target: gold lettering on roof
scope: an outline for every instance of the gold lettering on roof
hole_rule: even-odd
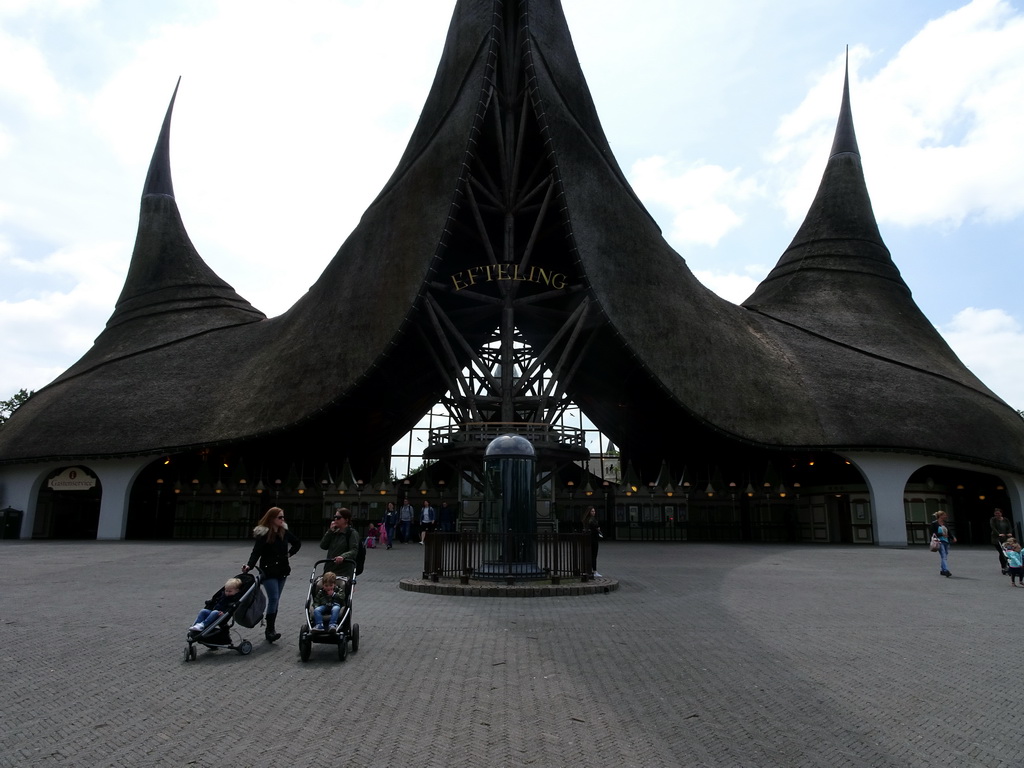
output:
[[[563,273],[531,265],[525,272],[521,270],[519,264],[497,263],[469,267],[464,270],[454,273],[450,277],[454,290],[459,291],[482,283],[511,281],[532,283],[552,288],[556,290],[563,290],[568,284],[568,277]]]

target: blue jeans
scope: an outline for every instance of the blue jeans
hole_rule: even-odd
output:
[[[215,621],[222,612],[214,610],[206,609],[200,610],[195,623],[201,623],[207,626]]]
[[[410,539],[411,520],[407,520],[399,522],[399,540],[404,543]]]
[[[323,615],[325,610],[329,607],[331,612],[329,624],[337,625],[340,617],[341,606],[337,605],[331,605],[329,606],[318,606],[314,609],[315,625],[321,625],[325,624]]]
[[[394,542],[395,530],[395,524],[385,525],[385,529],[387,534],[387,546],[391,546]]]
[[[262,581],[264,587],[267,595],[267,600],[266,615],[277,614],[280,597],[282,591],[287,577],[281,577],[279,578],[267,578]]]
[[[949,570],[948,567],[947,559],[949,547],[949,542],[940,539],[939,544],[940,566],[941,571],[945,572]]]

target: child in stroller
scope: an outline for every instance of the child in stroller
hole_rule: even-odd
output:
[[[244,638],[238,645],[232,644],[231,629],[237,623],[251,629],[261,623],[266,607],[266,597],[261,587],[262,571],[257,571],[240,574],[230,579],[205,603],[205,607],[199,613],[195,622],[188,630],[184,656],[185,662],[196,659],[196,644],[200,644],[212,650],[225,649],[235,650],[242,655],[248,655],[252,649],[252,643]]]
[[[189,633],[198,633],[203,631],[208,623],[212,624],[222,615],[231,611],[236,607],[242,582],[239,578],[230,578],[222,588],[206,601],[204,609],[200,610],[195,623],[189,629]]]
[[[338,590],[337,577],[335,573],[327,570],[320,579],[321,585],[317,591],[314,600],[314,618],[315,624],[313,628],[316,631],[324,631],[324,614],[330,611],[328,631],[333,632],[337,631],[342,609],[345,607],[345,588],[347,580],[342,578],[342,588]]]
[[[357,652],[359,645],[359,624],[352,621],[353,595],[356,581],[355,574],[361,571],[361,561],[357,558],[355,572],[350,579],[325,569],[319,577],[317,571],[320,566],[328,568],[336,564],[331,560],[323,560],[315,562],[310,576],[309,589],[305,604],[304,620],[300,626],[299,637],[300,658],[304,662],[309,660],[313,643],[337,646],[338,661],[345,661],[350,647],[353,652]],[[328,605],[330,614],[330,629],[324,632],[323,625],[324,614],[328,612]],[[366,551],[360,548],[360,553]]]

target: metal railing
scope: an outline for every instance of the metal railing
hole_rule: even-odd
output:
[[[589,534],[544,532],[529,534],[506,533],[492,534],[469,531],[452,533],[433,532],[427,535],[425,544],[423,578],[437,582],[442,578],[458,578],[462,584],[469,584],[471,579],[504,581],[507,585],[523,581],[549,580],[553,584],[559,584],[562,579],[578,579],[583,582],[591,580],[591,542]]]
[[[525,437],[534,443],[549,444],[565,444],[583,447],[585,443],[585,434],[584,429],[560,425],[556,426],[544,423],[522,422],[466,422],[432,429],[429,435],[429,445],[471,442],[488,443],[499,436],[512,433]]]

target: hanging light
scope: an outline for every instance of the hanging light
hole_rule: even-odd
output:
[[[777,489],[778,495],[779,493],[780,498],[785,498],[787,494],[787,490],[784,484],[780,483]]]
[[[715,494],[715,490],[712,484],[709,482],[705,488],[705,492],[708,497],[713,497]]]
[[[745,492],[748,497],[752,497],[754,494],[754,489],[752,485],[748,481],[748,483],[746,487]]]
[[[267,489],[261,478],[256,485],[256,490],[257,494],[261,494]]]
[[[223,493],[224,488],[223,484],[219,479],[214,486],[214,492],[217,494]]]
[[[667,497],[673,497],[675,490],[673,485],[669,481],[664,488],[664,492]]]

